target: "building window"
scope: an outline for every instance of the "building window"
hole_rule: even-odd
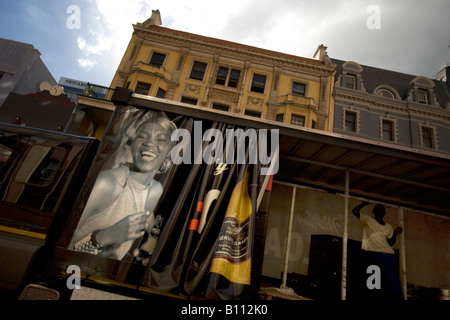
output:
[[[346,75],[345,78],[345,87],[348,88],[352,89],[356,89],[356,76],[352,75]]]
[[[134,92],[140,94],[144,95],[148,95],[151,87],[151,84],[139,81],[137,84]]]
[[[228,74],[228,68],[224,67],[219,67],[218,74],[217,72],[216,84],[222,85],[226,85],[225,84]]]
[[[297,82],[293,82],[292,89],[292,93],[300,95],[305,96],[306,89],[306,85],[302,83]]]
[[[347,130],[345,131],[356,132],[356,124],[357,116],[356,112],[349,111],[345,111],[344,118],[345,116],[344,123],[344,129]]]
[[[278,122],[284,122],[284,114],[282,113],[280,114],[276,114],[276,119],[274,119]]]
[[[382,139],[385,140],[390,141],[394,141],[394,133],[393,128],[394,130],[394,125],[392,121],[386,120],[382,120]]]
[[[203,80],[207,65],[206,63],[197,61],[194,61],[190,76],[191,79],[194,79],[202,81]]]
[[[385,89],[381,89],[377,91],[377,94],[380,96],[394,99],[395,97],[393,93],[389,90]]]
[[[150,65],[157,66],[157,67],[161,67],[164,63],[166,56],[166,54],[161,53],[157,52],[153,52],[150,62]]]
[[[317,122],[314,120],[312,120],[311,125],[312,130],[313,129],[317,129]]]
[[[230,87],[236,88],[239,81],[240,75],[240,70],[234,69],[229,70],[229,68],[225,67],[219,67],[218,74],[217,72],[216,84],[229,86]]]
[[[249,89],[253,92],[262,93],[264,93],[266,80],[266,76],[264,75],[258,74],[254,74],[252,80],[251,89]]]
[[[198,99],[187,97],[183,96],[181,99],[181,102],[184,103],[195,105],[197,105]]]
[[[292,114],[291,117],[291,124],[301,126],[303,127],[305,124],[305,117],[303,116]]]
[[[261,112],[251,110],[247,110],[247,108],[244,112],[245,115],[259,118],[261,117]]]
[[[421,128],[422,140],[422,145],[427,148],[434,148],[433,129],[428,127],[423,127]]]
[[[158,90],[156,96],[158,98],[164,98],[166,93],[166,91],[161,88],[158,88]]]
[[[240,76],[240,70],[235,69],[231,69],[230,76],[228,82],[228,86],[231,87],[236,88],[238,84]]]
[[[428,91],[423,89],[419,89],[417,93],[419,103],[428,104]]]
[[[228,112],[230,108],[229,106],[216,103],[213,103],[212,108],[213,109],[217,110],[224,111]]]

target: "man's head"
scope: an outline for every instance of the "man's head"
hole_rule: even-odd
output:
[[[373,213],[376,219],[377,218],[378,218],[382,220],[383,218],[386,214],[386,210],[384,206],[380,204],[377,204],[374,206]]]

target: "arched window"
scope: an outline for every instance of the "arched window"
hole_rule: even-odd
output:
[[[396,99],[400,100],[400,97],[398,93],[393,87],[386,85],[380,85],[374,89],[373,93],[379,96],[385,97],[387,98]]]
[[[395,98],[393,93],[389,90],[385,89],[381,89],[377,91],[377,94],[384,97],[391,98]]]

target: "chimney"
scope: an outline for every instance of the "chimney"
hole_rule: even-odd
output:
[[[313,56],[314,58],[314,59],[318,60],[323,61],[323,56],[327,54],[326,51],[327,47],[322,44],[317,48],[317,49]]]
[[[442,81],[448,83],[450,83],[450,66],[447,65],[447,66],[442,69],[438,72],[436,78],[438,79],[436,80]]]
[[[332,63],[332,62],[328,56],[327,51],[326,53],[327,47],[322,44],[317,48],[317,49],[313,56],[313,58],[320,61],[324,61],[325,65],[331,65]]]
[[[163,24],[162,23],[160,12],[159,10],[152,10],[152,14],[150,18],[143,23],[143,26],[146,27],[146,28],[152,26],[150,25],[155,25],[159,26]]]

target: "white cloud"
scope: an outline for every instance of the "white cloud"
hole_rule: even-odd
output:
[[[90,69],[97,64],[95,57],[101,57],[102,62],[108,64],[110,68],[116,68],[125,51],[133,31],[132,24],[144,21],[150,17],[152,9],[148,5],[147,1],[139,0],[120,1],[116,0],[89,0],[93,7],[88,11],[86,10],[84,21],[88,21],[88,23],[82,25],[81,32],[77,39],[77,44],[83,56],[78,61],[79,65],[86,69]]]
[[[91,69],[95,66],[97,65],[97,61],[95,59],[89,58],[79,58],[78,61],[79,66],[83,68],[86,72],[87,71]]]
[[[101,34],[96,32],[92,32],[94,33],[91,33],[91,42],[86,45],[84,49],[85,50],[87,54],[100,55],[103,53],[110,51],[111,47],[112,47],[113,41],[112,36],[110,36],[106,34]]]
[[[330,57],[347,60],[354,60],[360,63],[398,70],[403,62],[408,64],[398,71],[416,72],[419,64],[391,59],[402,56],[397,53],[407,50],[409,56],[430,56],[430,61],[436,58],[414,47],[411,51],[411,42],[416,46],[417,40],[412,35],[417,33],[422,34],[432,27],[436,30],[441,24],[443,30],[435,33],[445,50],[448,43],[444,43],[449,31],[445,31],[445,16],[439,8],[444,6],[445,0],[435,0],[440,6],[419,5],[419,0],[403,1],[399,5],[381,0],[362,1],[356,0],[335,1],[331,0],[312,1],[298,0],[256,0],[228,0],[224,2],[201,0],[130,0],[88,0],[92,8],[87,12],[82,12],[83,23],[77,43],[82,56],[78,62],[86,68],[94,66],[99,61],[97,68],[103,68],[104,78],[115,72],[132,36],[133,30],[132,25],[147,20],[151,15],[153,10],[160,9],[163,26],[174,29],[255,46],[271,50],[307,57],[311,57],[320,44],[327,46]],[[368,30],[367,20],[371,14],[366,11],[369,5],[379,6],[381,10],[381,30]],[[426,46],[427,51],[439,41],[426,37],[433,42]],[[426,12],[425,18],[418,18],[416,12]],[[428,64],[423,70],[434,70],[433,65]],[[421,10],[411,10],[413,6],[421,7]]]
[[[80,35],[77,38],[77,43],[80,50],[84,50],[86,46],[86,42],[84,38]]]

